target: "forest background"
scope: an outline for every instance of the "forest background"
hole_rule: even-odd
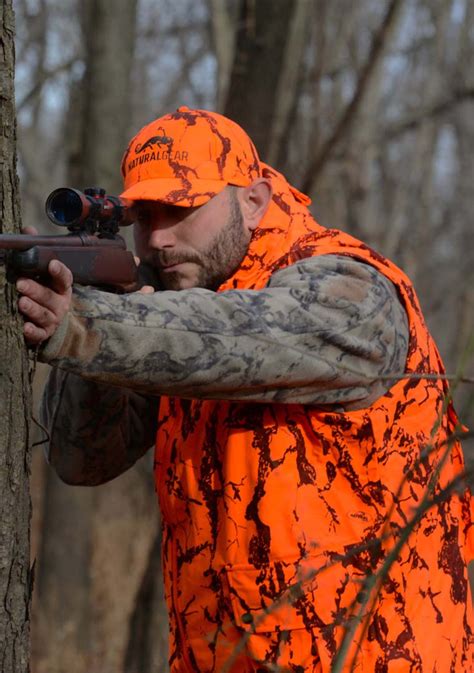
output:
[[[254,139],[263,159],[283,172],[293,184],[313,197],[312,212],[322,225],[346,230],[392,259],[414,280],[429,325],[451,375],[472,379],[474,372],[474,228],[471,214],[474,171],[474,3],[466,0],[93,0],[16,0],[16,93],[19,164],[23,223],[52,233],[44,212],[45,197],[57,186],[103,186],[112,194],[120,192],[120,159],[130,136],[152,119],[183,104],[224,112],[243,126]],[[63,486],[45,463],[41,445],[33,449],[32,490],[32,558],[37,558],[32,620],[32,673],[149,673],[166,670],[166,617],[163,609],[159,554],[159,524],[149,455],[124,476],[96,489]],[[460,382],[455,389],[456,406],[464,423],[474,428],[474,385]],[[38,368],[34,395],[39,398],[46,368]],[[465,443],[468,464],[474,465],[474,445]]]

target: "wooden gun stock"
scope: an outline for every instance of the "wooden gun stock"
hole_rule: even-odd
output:
[[[107,290],[122,293],[138,290],[138,280],[137,267],[132,253],[126,249],[125,243],[121,237],[103,238],[88,235],[66,236],[32,236],[0,235],[0,251],[6,251],[2,258],[6,263],[9,280],[22,276],[45,281],[49,278],[48,267],[50,261],[57,260],[65,264],[72,272],[74,283],[82,285],[90,285]]]

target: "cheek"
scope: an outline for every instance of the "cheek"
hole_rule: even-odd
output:
[[[221,227],[219,220],[208,217],[193,221],[180,229],[180,239],[181,243],[198,252],[205,252],[218,234]]]

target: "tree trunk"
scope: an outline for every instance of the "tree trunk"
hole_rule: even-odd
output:
[[[223,109],[226,101],[234,55],[236,30],[235,29],[235,17],[231,13],[225,3],[220,0],[210,0],[209,9],[211,16],[211,24],[212,28],[211,35],[213,45],[216,58],[217,69],[216,88],[216,102],[215,109],[219,112]]]
[[[93,490],[65,486],[50,468],[46,472],[43,511],[43,523],[38,566],[38,590],[35,599],[35,616],[33,634],[33,663],[38,673],[88,673],[92,670],[93,652],[90,594],[90,565],[91,551],[90,532]]]
[[[27,673],[29,665],[29,617],[31,578],[29,566],[29,532],[31,507],[29,489],[30,453],[28,446],[28,420],[30,413],[30,390],[26,352],[23,340],[22,325],[16,310],[16,296],[12,285],[6,282],[3,267],[0,271],[0,464],[0,653],[0,673]],[[0,229],[3,233],[18,232],[20,227],[20,215],[16,166],[16,128],[14,102],[14,18],[11,1],[5,0],[0,5],[0,127],[2,131],[0,135]]]
[[[135,31],[137,0],[117,0],[113,3],[108,0],[87,0],[84,4],[84,26],[86,53],[85,92],[84,116],[82,126],[82,165],[84,170],[82,181],[84,187],[95,186],[100,182],[112,193],[121,188],[120,162],[125,149],[124,144],[128,136],[132,102],[131,87],[131,72],[135,41]]]
[[[49,468],[46,475],[42,529],[42,542],[38,566],[38,600],[35,612],[34,649],[35,673],[117,673],[121,668],[128,641],[129,623],[156,530],[157,511],[149,462],[146,458],[136,467],[112,482],[96,488],[71,487],[62,483]],[[85,78],[72,89],[66,129],[69,182],[73,187],[102,186],[112,194],[120,190],[120,160],[127,143],[136,0],[121,0],[113,5],[107,0],[88,0],[82,5],[86,68]],[[156,580],[161,582],[161,575],[157,572]]]
[[[137,596],[136,603],[130,622],[129,640],[125,656],[123,671],[127,673],[166,673],[168,669],[168,621],[164,606],[164,592],[161,562],[161,534],[157,534],[154,544],[150,548],[148,561]]]
[[[279,83],[297,67],[302,55],[302,49],[298,48],[292,63],[286,47],[290,44],[296,48],[293,38],[298,31],[301,16],[311,4],[304,0],[288,0],[284,2],[274,2],[274,0],[243,0],[241,4],[241,13],[234,61],[224,114],[240,124],[248,133],[253,140],[262,159],[267,160],[270,149],[273,157],[278,156],[282,130],[286,125],[287,116],[292,107],[292,96],[296,95],[296,91],[289,89],[284,96]]]

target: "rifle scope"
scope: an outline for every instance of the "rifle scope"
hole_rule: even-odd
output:
[[[132,224],[135,219],[132,212],[133,202],[117,196],[107,195],[104,189],[94,188],[87,189],[83,192],[72,188],[57,188],[48,197],[45,205],[47,217],[56,225],[68,227],[79,227],[85,223],[92,221],[98,223],[125,226]]]

